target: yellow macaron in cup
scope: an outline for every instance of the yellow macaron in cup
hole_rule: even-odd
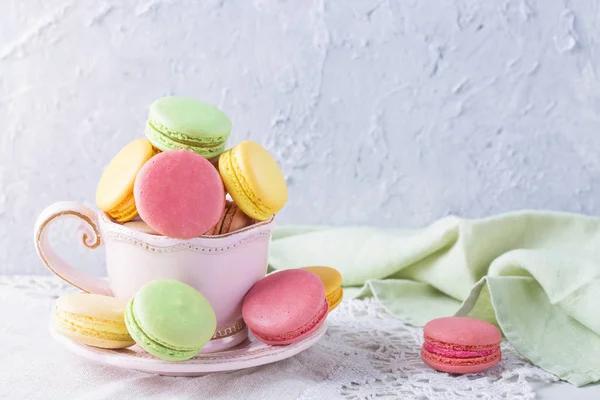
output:
[[[241,143],[221,154],[218,163],[219,171],[227,191],[240,209],[248,216],[259,221],[265,221],[281,210],[287,201],[288,195],[285,179],[277,163],[268,151],[258,143],[248,140]]]
[[[134,183],[138,172],[146,162],[158,152],[147,139],[137,139],[126,145],[111,161],[104,171],[97,187],[96,194],[96,203],[99,209],[105,212],[117,222],[121,223],[129,221],[135,218],[138,214],[135,204],[133,192]]]

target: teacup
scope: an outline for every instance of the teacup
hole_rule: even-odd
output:
[[[220,351],[236,346],[247,338],[248,332],[241,315],[242,302],[245,295],[256,282],[265,276],[267,269],[269,245],[274,226],[274,218],[228,234],[215,236],[202,236],[187,240],[176,239],[144,233],[114,222],[102,212],[97,213],[78,202],[58,202],[45,209],[39,216],[35,226],[34,243],[40,259],[54,274],[74,286],[86,292],[112,296],[129,300],[145,283],[158,279],[176,279],[196,288],[209,300],[217,316],[217,328],[212,339],[202,350],[206,353]],[[73,267],[56,255],[48,241],[48,226],[62,217],[78,217],[82,222],[79,232],[83,244],[90,249],[95,249],[104,243],[108,280],[95,277]]]

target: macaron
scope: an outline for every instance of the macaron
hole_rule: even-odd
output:
[[[424,328],[424,343],[421,350],[421,357],[428,366],[439,371],[458,374],[474,373],[483,371],[497,364],[501,359],[501,353],[500,344],[502,337],[500,330],[490,323],[477,319],[465,317],[446,317],[433,320],[427,323]]]
[[[207,159],[189,150],[175,150],[161,153],[154,157],[143,166],[139,172],[134,185],[134,195],[138,211],[142,219],[154,230],[162,235],[174,238],[187,239],[202,235],[210,229],[219,221],[225,206],[225,192],[218,172]]]
[[[183,97],[170,96],[158,99],[151,104],[145,132],[147,137],[155,147],[163,151],[184,149],[192,151],[206,158],[214,158],[224,151],[227,139],[231,131],[231,121],[223,112],[213,105],[194,99]]]
[[[272,345],[285,345],[299,341],[316,331],[326,319],[328,312],[328,307],[322,282],[314,273],[300,269],[293,269],[276,272],[269,275],[257,282],[250,290],[244,298],[242,309],[242,316],[248,327],[255,337],[265,343]]]
[[[191,358],[200,352],[204,345],[210,341],[216,329],[216,316],[211,305],[205,297],[191,286],[175,280],[166,279],[152,281],[143,286],[129,302],[125,314],[125,321],[131,336],[137,344],[149,353],[161,359],[169,361],[183,361]]]
[[[210,235],[218,235],[233,232],[254,224],[256,221],[249,217],[233,202],[226,200],[225,208],[220,219],[214,227],[205,234]]]
[[[134,219],[138,214],[133,193],[134,182],[139,171],[146,162],[158,152],[147,139],[137,139],[126,145],[111,161],[105,169],[98,184],[96,192],[96,203],[99,209],[106,213],[117,222],[124,222]]]
[[[327,302],[329,306],[329,313],[338,306],[342,300],[343,296],[343,290],[341,286],[342,282],[342,276],[336,269],[325,266],[311,266],[300,268],[312,272],[320,278],[324,286]]]
[[[123,226],[136,231],[147,234],[154,235],[160,235],[160,234],[150,227],[147,223],[142,220],[135,220],[124,223]]]
[[[245,214],[254,219],[260,221],[266,220],[281,210],[287,201],[288,195],[285,179],[277,163],[265,148],[253,141],[244,141],[222,154],[219,159],[219,170],[227,191],[238,206]]]
[[[85,293],[79,293],[61,296],[56,302],[51,322],[53,329],[59,333],[77,342],[91,346],[103,348],[116,349],[132,346],[134,342],[127,330],[124,319],[124,313],[127,303],[126,301],[112,297]]]

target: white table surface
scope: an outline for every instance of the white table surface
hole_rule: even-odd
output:
[[[197,399],[201,398],[222,399],[315,399],[430,398],[434,399],[467,398],[486,395],[478,398],[573,400],[600,399],[600,385],[578,388],[562,382],[548,383],[555,377],[521,359],[508,343],[503,346],[503,361],[497,366],[477,376],[452,376],[436,372],[426,367],[419,358],[422,330],[410,327],[384,313],[374,300],[345,302],[328,317],[329,330],[317,345],[290,359],[273,364],[230,373],[196,378],[174,378],[157,376],[95,364],[70,353],[51,338],[48,329],[49,318],[55,299],[70,289],[55,278],[41,277],[0,277],[0,339],[4,345],[0,349],[0,399],[82,399],[86,400],[154,398]]]
[[[596,400],[600,399],[600,385],[588,385],[587,387],[579,388],[573,386],[567,383],[562,382],[546,384],[535,384],[537,395],[536,399],[547,400]]]

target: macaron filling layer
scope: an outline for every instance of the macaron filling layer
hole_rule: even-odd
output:
[[[67,321],[71,324],[78,325],[86,324],[89,326],[95,326],[106,329],[112,332],[121,333],[127,333],[127,330],[124,321],[119,322],[117,321],[99,318],[86,315],[79,314],[67,311],[57,308],[55,310],[55,314],[60,320]]]
[[[476,352],[486,350],[495,349],[499,348],[500,342],[495,343],[486,345],[472,345],[456,344],[444,342],[435,339],[428,335],[424,335],[424,341],[436,347],[459,351],[471,351]]]
[[[133,193],[131,193],[120,203],[112,209],[106,213],[117,222],[126,222],[136,217],[138,214]]]
[[[56,327],[58,331],[77,333],[76,334],[88,337],[93,338],[110,341],[124,342],[129,343],[134,341],[129,334],[119,334],[111,332],[100,331],[93,329],[89,329],[79,325],[74,324],[70,322],[62,320],[60,320]]]
[[[421,350],[421,355],[423,359],[427,359],[437,363],[456,366],[471,366],[484,364],[491,363],[497,361],[501,359],[500,347],[487,356],[467,358],[461,358],[447,357],[437,354],[433,353],[429,351],[423,346]]]
[[[266,221],[272,214],[262,203],[250,188],[250,186],[243,178],[239,164],[235,160],[235,158],[231,149],[221,155],[221,159],[219,162],[219,167],[223,166],[226,170],[226,176],[231,184],[233,185],[236,192],[248,201],[244,204],[252,207],[252,213],[251,217],[256,217]]]
[[[129,334],[124,324],[113,321],[98,319],[71,313],[56,309],[54,315],[55,327],[61,331],[76,333],[84,336],[113,341],[134,342]]]
[[[228,136],[221,136],[197,138],[192,137],[183,133],[172,130],[167,127],[156,122],[148,119],[147,123],[146,134],[153,144],[163,150],[171,150],[172,148],[193,150],[203,155],[207,154],[212,156],[217,155],[225,150],[226,141]]]
[[[487,349],[478,351],[460,350],[455,350],[437,346],[427,342],[422,345],[428,352],[444,357],[455,358],[473,358],[489,356],[498,350],[497,348],[491,349]]]
[[[130,302],[125,314],[125,321],[128,329],[135,342],[138,344],[150,353],[160,358],[177,361],[187,360],[200,352],[201,348],[194,348],[176,347],[161,341],[144,331],[136,319],[133,310],[134,297]]]
[[[300,336],[309,331],[322,322],[323,322],[327,315],[329,307],[326,301],[320,308],[316,316],[306,323],[299,328],[294,331],[289,332],[281,334],[273,335],[259,333],[252,331],[255,336],[266,341],[271,342],[275,342],[286,341]]]

